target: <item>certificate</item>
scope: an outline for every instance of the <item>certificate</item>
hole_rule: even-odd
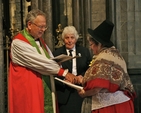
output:
[[[73,88],[77,90],[79,90],[83,89],[83,87],[78,85],[73,84],[69,82],[63,80],[56,77],[55,76],[55,80],[57,80]]]

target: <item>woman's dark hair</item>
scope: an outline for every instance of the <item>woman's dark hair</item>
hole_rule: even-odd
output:
[[[89,41],[91,41],[96,45],[97,45],[101,42],[99,42],[92,37],[89,37]],[[109,48],[113,46],[113,43],[112,45],[110,44],[111,45],[105,44],[100,43],[102,44],[102,47],[106,47]]]
[[[90,36],[89,41],[91,41],[96,45],[98,45],[100,43],[93,38],[91,37]]]

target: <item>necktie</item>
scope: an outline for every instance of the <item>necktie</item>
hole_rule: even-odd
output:
[[[72,64],[73,66],[72,62],[73,63],[71,58],[70,63],[70,71],[72,74]],[[73,50],[69,50],[69,56],[73,56],[72,53]]]
[[[72,56],[72,51],[74,50],[69,50],[69,56]]]

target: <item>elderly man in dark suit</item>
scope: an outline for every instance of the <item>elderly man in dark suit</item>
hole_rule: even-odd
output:
[[[78,55],[81,56],[81,57],[71,60],[64,62],[61,64],[63,68],[70,70],[68,71],[70,72],[77,76],[83,76],[86,70],[88,69],[90,61],[91,61],[91,56],[88,48],[80,46],[76,44],[79,36],[74,26],[68,26],[66,27],[65,27],[62,33],[62,38],[64,42],[64,46],[63,46],[59,48],[53,52],[54,56],[57,56],[61,54],[65,54],[67,55],[74,56]],[[59,109],[60,113],[81,113],[81,107],[83,99],[78,95],[77,90],[69,87],[70,86],[64,85],[64,84],[57,81],[55,81],[56,83],[57,99],[58,97]]]

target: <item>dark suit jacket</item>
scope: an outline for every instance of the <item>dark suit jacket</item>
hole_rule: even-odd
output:
[[[81,57],[80,58],[76,58],[77,74],[80,75],[84,75],[85,71],[88,69],[90,61],[91,61],[91,56],[88,48],[83,47],[81,46],[77,46],[76,44],[76,55],[82,54],[81,55]],[[57,81],[55,81],[57,94],[58,98],[58,102],[62,104],[66,104],[71,93],[72,92],[75,90],[76,91],[75,89],[68,87],[70,86],[64,85],[64,84]],[[65,46],[62,46],[62,47],[53,52],[54,56],[57,56],[61,54],[66,54],[67,56],[67,52]],[[62,63],[62,67],[65,69],[69,69],[70,72],[71,68],[69,62],[70,61],[67,61]]]

